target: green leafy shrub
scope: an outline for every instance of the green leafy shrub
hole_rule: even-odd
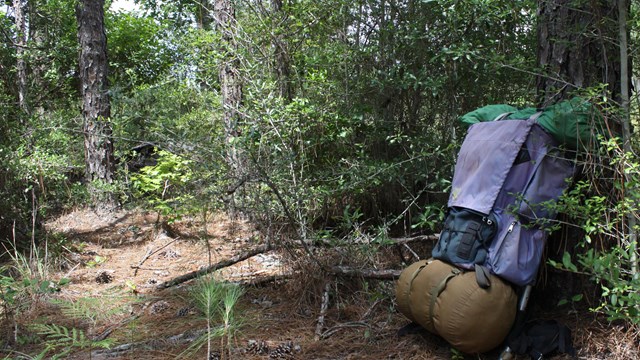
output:
[[[161,149],[158,153],[157,165],[151,166],[147,166],[141,169],[139,173],[133,174],[131,177],[132,184],[138,198],[144,199],[149,206],[155,210],[161,215],[167,217],[170,223],[180,218],[185,208],[189,208],[188,203],[194,198],[186,190],[187,186],[192,178],[193,174],[190,168],[191,161],[187,160],[180,156]]]
[[[640,195],[640,163],[634,155],[622,151],[620,139],[603,140],[599,155],[601,162],[591,162],[589,180],[578,181],[564,197],[559,210],[570,215],[574,221],[584,232],[584,236],[573,253],[565,252],[561,262],[549,261],[552,266],[567,271],[590,275],[600,286],[602,302],[591,310],[604,313],[612,320],[623,320],[640,326],[640,275],[638,261],[637,233],[640,229],[635,223],[639,221],[638,202]]]

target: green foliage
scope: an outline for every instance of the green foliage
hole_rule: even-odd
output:
[[[51,299],[50,303],[57,305],[64,316],[74,319],[88,321],[94,327],[98,322],[106,320],[124,312],[123,308],[116,300],[122,300],[126,298],[120,296],[115,297],[104,294],[99,297],[86,297],[80,298],[75,301],[70,301],[62,299]]]
[[[192,198],[190,195],[181,191],[188,185],[192,178],[193,174],[190,168],[190,161],[164,150],[159,150],[158,155],[157,164],[153,166],[147,166],[141,169],[140,172],[132,175],[131,180],[137,196],[145,199],[152,208],[164,216],[169,217],[169,221],[173,221],[179,218],[183,210]]]
[[[241,320],[236,317],[236,311],[237,302],[244,293],[244,290],[236,284],[224,283],[209,277],[205,277],[200,279],[190,294],[191,297],[207,322],[207,332],[192,343],[184,352],[180,354],[179,358],[192,358],[196,352],[207,343],[207,356],[210,356],[212,349],[212,340],[218,338],[221,340],[220,351],[225,353],[225,341],[228,347],[234,335],[238,331],[242,324]]]
[[[592,310],[607,314],[611,320],[625,320],[637,325],[640,317],[640,296],[637,291],[640,281],[638,270],[638,254],[637,239],[631,235],[639,230],[637,226],[632,229],[628,227],[630,216],[637,220],[638,212],[637,201],[640,197],[640,177],[636,169],[640,166],[636,157],[623,152],[618,139],[611,139],[602,142],[599,155],[602,163],[591,164],[590,179],[578,182],[566,195],[559,210],[571,215],[573,219],[582,229],[585,235],[579,246],[583,251],[577,251],[572,255],[567,251],[560,262],[550,261],[551,265],[560,269],[589,275],[600,284],[602,292],[602,303]],[[582,300],[574,297],[572,301]],[[606,163],[604,167],[598,164]]]
[[[93,340],[87,337],[83,331],[75,328],[70,329],[66,327],[53,324],[35,324],[31,326],[38,334],[45,337],[45,351],[42,353],[47,353],[54,350],[57,353],[50,358],[53,359],[65,359],[72,351],[77,349],[90,351],[95,348],[110,348],[113,343],[113,339],[106,339],[98,341]]]
[[[117,13],[107,12],[105,19],[105,26],[107,30],[109,62],[109,67],[112,85],[119,90],[133,90],[137,86],[145,84],[154,84],[164,77],[174,63],[174,53],[168,46],[170,33],[165,25],[150,17],[146,17],[130,13],[119,12]]]

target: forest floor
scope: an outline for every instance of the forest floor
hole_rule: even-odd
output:
[[[61,250],[60,271],[50,275],[53,280],[67,278],[71,281],[54,293],[37,297],[34,304],[16,318],[18,327],[1,324],[6,335],[19,341],[11,347],[18,353],[36,355],[42,348],[42,339],[30,330],[29,324],[45,323],[81,330],[93,340],[112,339],[111,350],[77,346],[66,359],[144,359],[207,358],[206,345],[193,355],[184,352],[198,335],[206,330],[206,322],[194,305],[193,296],[194,280],[159,290],[159,285],[184,274],[201,269],[261,245],[264,236],[248,222],[232,221],[218,214],[206,222],[185,220],[172,224],[167,231],[158,231],[155,215],[139,212],[121,212],[105,219],[88,210],[78,210],[67,214],[47,224],[49,231],[61,234],[72,243]],[[265,252],[215,272],[219,280],[249,283],[235,308],[240,328],[224,347],[218,337],[213,344],[210,359],[463,359],[445,341],[427,332],[397,337],[397,330],[409,322],[394,309],[394,281],[364,281],[360,279],[325,279],[316,273],[307,273],[296,266],[305,255],[283,250]],[[566,308],[552,313],[542,313],[541,317],[559,319],[572,330],[574,343],[580,359],[637,359],[640,353],[637,331],[628,331],[624,326],[608,323],[602,317],[587,311]],[[468,359],[498,359],[498,350]],[[33,357],[19,357],[5,346],[0,353],[8,359]],[[323,325],[317,329],[323,302],[327,307]],[[323,301],[324,289],[329,289],[329,301]],[[47,355],[62,351],[63,345]]]

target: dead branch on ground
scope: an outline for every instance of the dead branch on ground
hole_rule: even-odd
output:
[[[335,266],[331,268],[334,275],[338,276],[359,277],[371,279],[388,280],[394,280],[400,277],[402,270],[388,269],[381,270],[377,269],[358,269],[345,266]]]
[[[325,317],[327,313],[329,300],[330,282],[327,282],[325,285],[323,294],[321,308],[317,323],[314,340],[319,341],[322,336],[322,331],[324,327],[324,323]]]
[[[241,253],[229,259],[218,262],[205,268],[182,275],[162,283],[156,286],[157,290],[165,289],[185,282],[212,272],[222,268],[230,266],[247,259],[270,250],[269,245],[262,245],[252,249]]]

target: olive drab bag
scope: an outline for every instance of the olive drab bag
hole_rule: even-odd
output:
[[[457,349],[466,353],[482,353],[500,345],[508,333],[515,319],[517,304],[517,295],[511,286],[494,275],[490,275],[491,287],[482,289],[476,281],[476,277],[473,271],[467,271],[439,260],[431,259],[417,262],[409,266],[402,272],[396,287],[396,297],[399,311],[414,323],[419,325],[430,332],[441,336]]]
[[[573,163],[565,158],[556,141],[537,122],[538,113],[525,120],[502,120],[508,113],[496,121],[475,123],[469,128],[457,158],[448,205],[449,209],[439,240],[432,252],[433,257],[466,269],[476,269],[479,284],[486,287],[490,285],[483,274],[488,272],[519,286],[532,284],[536,276],[548,234],[547,223],[555,217],[553,204],[562,194],[573,174]]]

